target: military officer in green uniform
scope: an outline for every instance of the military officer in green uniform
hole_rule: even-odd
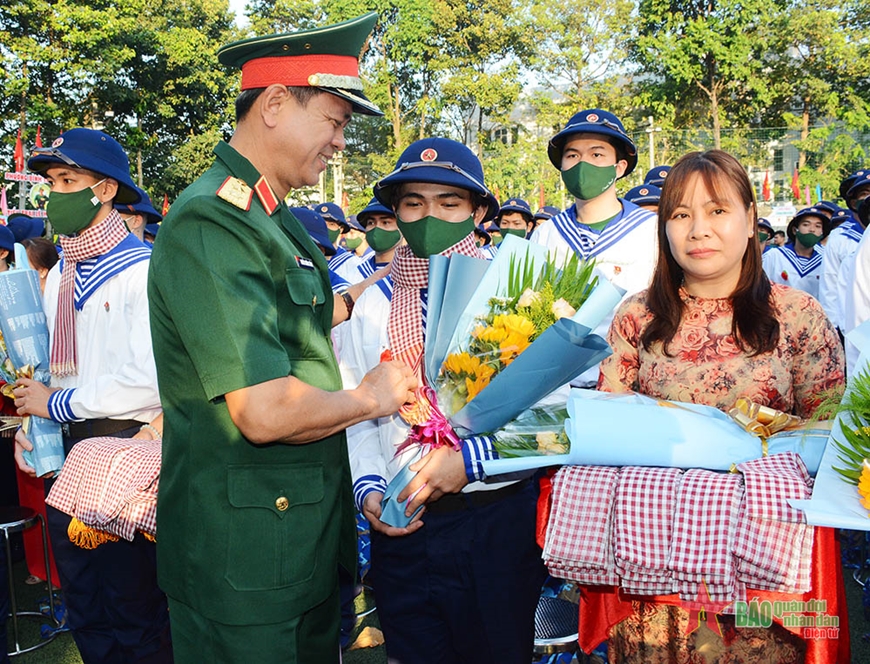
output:
[[[334,152],[345,149],[343,132],[354,111],[377,115],[378,109],[363,95],[356,58],[377,17],[371,14],[347,22],[310,31],[250,39],[228,45],[219,52],[221,63],[242,68],[242,92],[236,103],[237,129],[229,142],[216,145],[214,165],[178,197],[162,226],[161,241],[155,244],[149,277],[152,334],[165,422],[158,510],[158,580],[169,598],[175,662],[295,662],[319,664],[339,661],[338,566],[354,570],[356,549],[353,506],[344,428],[358,422],[391,414],[410,397],[415,384],[410,369],[398,362],[381,363],[356,390],[343,391],[329,337],[330,327],[352,313],[353,293],[332,296],[324,257],[282,201],[291,189],[315,184]]]

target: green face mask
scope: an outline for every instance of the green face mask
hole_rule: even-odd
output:
[[[474,231],[475,224],[473,215],[461,222],[450,222],[430,216],[409,223],[397,218],[397,224],[408,245],[416,256],[423,258],[438,254],[457,243]]]
[[[822,239],[821,236],[810,233],[802,233],[796,232],[795,236],[796,236],[797,241],[801,243],[805,247],[809,248],[813,247]]]
[[[367,231],[366,235],[366,239],[370,247],[377,253],[382,253],[396,246],[400,241],[402,236],[399,230],[395,230],[389,231],[379,227],[375,227]]]
[[[63,193],[52,191],[49,195],[46,211],[49,221],[56,233],[66,235],[72,235],[88,227],[100,210],[102,203],[93,192],[93,188],[105,182],[105,179],[91,186],[77,192]]]
[[[341,232],[340,229],[331,230],[333,229],[327,229],[328,238],[334,246]]]
[[[582,200],[590,200],[600,195],[609,189],[617,179],[615,165],[601,167],[582,161],[560,174],[567,190],[575,197]]]
[[[512,229],[502,228],[501,231],[502,236],[513,235],[520,238],[526,238],[526,231],[523,229]]]
[[[346,238],[345,243],[348,250],[354,250],[359,247],[362,241],[362,238],[357,237],[355,238]]]
[[[769,240],[770,236],[768,233],[762,231],[758,231],[757,236],[759,243],[765,243]]]

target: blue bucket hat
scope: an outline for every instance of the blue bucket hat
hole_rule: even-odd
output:
[[[11,255],[6,258],[14,258],[14,245],[16,241],[12,231],[7,225],[0,225],[0,249],[5,249],[9,251]]]
[[[11,215],[7,219],[7,226],[12,232],[16,242],[21,243],[24,239],[42,236],[45,230],[45,222],[40,218],[34,217],[21,213],[16,213]]]
[[[622,154],[628,162],[628,166],[622,177],[626,176],[633,171],[637,163],[637,148],[625,131],[621,121],[612,113],[599,109],[591,109],[579,112],[570,119],[565,127],[550,140],[548,147],[548,156],[551,162],[556,168],[561,170],[561,159],[565,144],[569,136],[581,133],[590,133],[603,135],[616,140],[622,147]]]
[[[146,192],[136,186],[137,191],[140,195],[140,199],[137,203],[127,204],[116,203],[113,208],[121,213],[132,214],[138,214],[144,216],[147,223],[156,224],[162,221],[163,217],[153,206],[150,198]]]
[[[343,210],[340,206],[333,202],[325,202],[317,205],[309,206],[325,220],[333,221],[340,224],[343,228],[343,232],[347,232],[350,228]]]
[[[364,233],[366,229],[363,226],[358,220],[357,215],[351,215],[347,218],[347,222],[350,228]]]
[[[831,229],[831,220],[826,216],[822,210],[815,206],[802,209],[792,218],[787,227],[786,232],[789,239],[793,241],[795,237],[796,228],[800,221],[806,218],[819,218],[822,222],[822,238],[827,237]]]
[[[475,227],[474,232],[481,236],[485,239],[485,244],[490,244],[491,240],[491,237],[484,226],[484,224],[480,224]]]
[[[766,218],[760,217],[757,220],[757,226],[761,226],[769,230],[771,235],[775,232],[770,222]]]
[[[533,220],[534,218],[530,206],[525,200],[517,198],[512,198],[499,208],[496,219],[500,219],[503,214],[507,212],[517,212],[526,215]]]
[[[823,200],[816,203],[812,206],[827,212],[832,215],[839,209],[839,206],[830,201]]]
[[[671,166],[667,165],[663,165],[661,166],[656,166],[648,171],[644,177],[644,184],[651,184],[661,188],[665,180],[671,169]]]
[[[53,141],[51,147],[33,149],[27,165],[30,170],[40,173],[55,165],[65,165],[90,171],[117,181],[119,186],[115,199],[115,203],[137,203],[140,199],[139,191],[130,176],[129,161],[123,148],[115,139],[101,131],[84,128],[75,128],[68,131]]]
[[[359,212],[356,216],[357,221],[364,227],[368,227],[368,220],[370,216],[381,214],[395,217],[394,211],[381,204],[376,198],[372,198],[364,209]]]
[[[855,180],[870,172],[870,169],[864,168],[866,169],[861,169],[851,174],[842,180],[840,185],[839,192],[840,197],[845,200],[847,197],[847,193],[853,184]]]
[[[623,198],[628,201],[637,205],[658,205],[661,197],[661,189],[657,186],[650,184],[644,184],[633,188],[628,191]]]
[[[301,207],[291,207],[290,212],[300,221],[315,243],[323,249],[327,255],[331,256],[336,253],[335,247],[330,241],[328,236],[326,224],[324,218],[317,212],[308,207],[303,206]]]
[[[397,161],[395,170],[374,185],[374,194],[378,201],[390,208],[394,208],[393,196],[397,185],[413,182],[420,182],[447,185],[467,190],[483,196],[489,205],[484,220],[492,219],[497,214],[499,207],[498,201],[485,185],[482,165],[479,159],[467,146],[447,138],[425,138],[412,143],[401,155]]]
[[[831,216],[832,227],[835,227],[853,218],[852,212],[850,210],[843,208],[838,208],[836,212]]]
[[[848,200],[855,196],[860,188],[870,186],[870,170],[864,172],[856,177],[855,177],[851,185],[847,191],[845,198]]]
[[[160,223],[149,223],[145,225],[145,233],[150,235],[156,238],[160,227]]]
[[[534,218],[539,221],[549,219],[561,213],[560,209],[554,206],[546,206],[546,205],[541,208],[535,213]]]

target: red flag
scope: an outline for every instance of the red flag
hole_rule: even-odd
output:
[[[170,207],[168,199],[168,196],[165,192],[162,207],[162,214],[165,218],[168,212]]]
[[[14,150],[14,164],[15,172],[23,172],[25,169],[25,161],[20,129],[19,129]]]
[[[544,191],[543,184],[539,184],[539,204],[538,209],[544,208],[545,204],[545,195]]]
[[[41,127],[42,126],[38,125],[35,140],[35,147],[39,148],[43,147],[42,143],[41,134]]]
[[[793,174],[791,183],[791,187],[794,198],[800,201],[800,195],[799,176],[797,168],[795,168]]]
[[[769,201],[771,198],[771,192],[769,176],[769,171],[767,171],[764,180],[762,190],[762,197],[764,201]]]
[[[349,208],[349,198],[347,192],[343,190],[342,193],[342,197],[341,206],[342,208],[346,213]]]
[[[8,213],[8,208],[6,188],[4,185],[0,189],[0,212],[2,212],[3,222],[4,226],[6,224]]]

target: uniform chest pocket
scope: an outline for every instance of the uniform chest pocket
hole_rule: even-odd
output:
[[[235,590],[268,590],[290,586],[310,579],[316,567],[319,538],[323,532],[324,522],[321,506],[324,496],[323,466],[319,463],[302,464],[248,465],[229,466],[227,470],[228,498],[231,507],[228,534],[226,579]]]
[[[290,299],[297,305],[309,307],[314,310],[323,305],[326,300],[326,295],[321,277],[316,270],[297,267],[291,267],[286,270],[286,283]]]

